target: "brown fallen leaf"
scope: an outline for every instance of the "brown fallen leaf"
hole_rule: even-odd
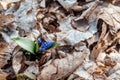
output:
[[[96,60],[96,59],[100,53],[102,53],[108,46],[109,45],[112,43],[111,36],[109,32],[107,32],[107,26],[103,21],[102,26],[101,32],[102,31],[100,35],[99,39],[96,45],[93,49],[91,53],[90,58],[92,60]]]
[[[108,7],[103,8],[102,10],[103,10],[99,16],[100,19],[104,20],[107,24],[111,26],[110,28],[112,32],[113,31],[115,34],[120,28],[120,16],[119,18],[120,14],[120,10],[119,12],[120,8],[120,7],[112,5],[113,4],[109,4]]]
[[[0,43],[0,52],[1,50],[0,55],[0,68],[1,68],[5,65],[7,64],[7,60],[11,59],[10,58],[10,54],[5,53],[8,48],[9,45],[6,43]],[[7,59],[7,57],[8,57],[8,58]]]
[[[13,71],[10,71],[10,70],[12,70],[11,67],[13,65],[11,64],[11,60],[10,60],[12,55],[11,54],[14,51],[14,48],[16,45],[12,43],[11,44],[8,44],[8,43],[0,43],[0,67],[2,71],[2,73],[0,74],[0,79],[2,79],[3,78],[3,80],[6,80],[6,79],[4,79],[4,76],[5,78],[8,78],[8,77],[11,78],[11,77],[14,77],[15,75],[13,75],[13,73],[12,73]],[[6,66],[9,66],[9,67],[6,67]],[[13,76],[10,76],[10,75],[13,75]],[[6,75],[4,75],[5,73]],[[1,77],[3,75],[3,77]],[[12,46],[11,45],[12,44]],[[8,62],[8,61],[10,61]],[[9,71],[9,72],[8,71]]]
[[[92,60],[96,60],[97,56],[98,58],[99,53],[103,51],[107,48],[108,45],[109,44],[104,41],[102,41],[96,45],[93,49],[91,54],[90,55],[90,59]]]
[[[8,14],[9,15],[0,14],[0,30],[1,30],[9,25],[15,21],[14,17],[12,16],[14,15]]]
[[[15,74],[18,74],[20,70],[20,68],[21,70],[24,65],[24,63],[23,63],[25,59],[25,57],[22,52],[17,52],[15,56],[14,56],[12,60],[14,60],[12,62],[12,66],[15,72]]]
[[[80,66],[82,62],[85,58],[88,53],[87,51],[88,51],[86,47],[83,49],[82,48],[82,52],[73,52],[73,54],[67,54],[67,57],[61,59],[57,59],[53,60],[50,64],[44,66],[44,67],[41,72],[37,78],[39,80],[53,80],[64,79],[73,72]]]
[[[10,60],[12,52],[13,52],[15,47],[16,47],[16,44],[15,43],[10,43],[9,45],[8,43],[0,43],[0,68],[4,67],[6,64],[8,64],[8,60]],[[12,44],[12,45],[11,45]]]

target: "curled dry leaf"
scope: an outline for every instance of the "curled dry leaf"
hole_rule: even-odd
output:
[[[90,59],[95,60],[96,60],[96,59],[99,54],[100,53],[105,50],[108,46],[109,45],[111,45],[113,41],[111,40],[111,36],[109,32],[105,34],[106,30],[106,29],[101,29],[103,30],[103,31],[100,36],[100,38],[96,45],[93,49],[91,54],[90,55]],[[103,28],[104,28],[105,25],[103,23],[102,27],[103,25]],[[104,34],[104,38],[103,36]]]

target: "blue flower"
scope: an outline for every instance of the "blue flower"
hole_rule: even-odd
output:
[[[41,46],[45,48],[45,49],[49,49],[54,43],[52,40],[51,42],[49,41],[47,42],[42,42]]]
[[[54,41],[50,41],[42,42],[40,38],[38,38],[38,43],[41,47],[39,49],[40,52],[42,52],[50,48],[55,42]]]
[[[37,38],[39,39],[37,40],[39,45],[41,45],[42,41],[41,38]]]
[[[43,52],[47,49],[43,48],[39,48],[40,53],[41,52]]]

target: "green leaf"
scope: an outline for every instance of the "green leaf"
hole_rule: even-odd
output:
[[[35,52],[37,53],[39,50],[39,46],[36,38],[35,45]]]
[[[55,42],[50,48],[54,48],[60,45],[58,44],[60,43]]]
[[[24,73],[20,74],[16,74],[18,75],[16,76],[17,80],[35,80],[28,77],[26,79],[26,75],[25,77]]]
[[[19,37],[11,39],[16,42],[19,46],[28,51],[34,54],[35,52],[35,45],[34,41],[28,39],[23,37]]]
[[[25,80],[24,76],[22,74],[18,74],[17,76],[17,80]]]

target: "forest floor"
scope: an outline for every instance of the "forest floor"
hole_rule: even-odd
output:
[[[120,80],[120,0],[0,0],[0,80]],[[52,48],[53,43],[60,44]]]

